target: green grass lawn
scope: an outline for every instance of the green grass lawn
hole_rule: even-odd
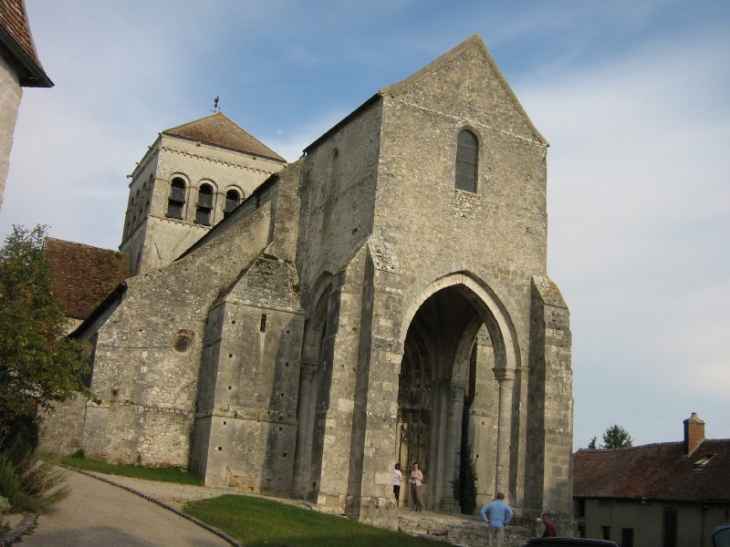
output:
[[[261,498],[235,495],[225,495],[220,497],[188,503],[184,508],[185,512],[219,529],[249,547],[354,547],[443,547],[444,543],[368,526],[346,518],[323,514],[316,511]],[[60,457],[46,454],[46,458],[80,470],[151,480],[196,485],[203,485],[202,478],[181,468],[149,468],[133,465],[119,465],[73,456]]]
[[[112,464],[94,460],[89,460],[74,456],[66,456],[58,458],[58,462],[73,468],[94,472],[164,482],[169,482],[202,486],[204,482],[202,478],[184,469],[178,467],[158,468],[150,468],[134,465]]]
[[[413,537],[402,533],[372,527],[341,517],[323,514],[316,511],[264,499],[245,496],[225,495],[215,498],[187,503],[184,508],[185,512],[225,532],[248,547],[365,547],[444,547],[444,542]]]

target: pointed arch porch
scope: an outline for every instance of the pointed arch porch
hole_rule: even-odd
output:
[[[403,348],[398,395],[398,417],[396,423],[396,455],[402,466],[409,471],[413,461],[419,461],[426,472],[426,504],[433,509],[459,511],[451,486],[460,466],[460,450],[471,449],[469,456],[475,463],[482,493],[498,490],[509,491],[514,377],[520,358],[513,322],[500,301],[485,283],[468,273],[460,272],[441,277],[420,291],[406,309],[400,332]]]

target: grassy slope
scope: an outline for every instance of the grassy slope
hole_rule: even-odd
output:
[[[322,514],[315,511],[260,498],[232,495],[227,495],[189,503],[184,508],[185,512],[219,529],[249,547],[337,547],[345,545],[349,547],[429,547],[444,546],[442,542],[409,536],[405,534],[364,525],[346,518]],[[88,471],[158,481],[197,485],[203,485],[202,479],[194,474],[179,468],[149,468],[133,465],[118,465],[75,457],[52,458],[68,466]]]
[[[344,545],[348,547],[443,547],[444,543],[410,536],[361,524],[346,518],[322,514],[315,511],[259,498],[231,495],[226,495],[215,498],[187,503],[184,508],[185,512],[222,530],[248,547],[339,547]]]

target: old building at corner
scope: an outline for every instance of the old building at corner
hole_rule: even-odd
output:
[[[125,226],[125,242],[138,237],[137,250],[145,249],[143,227],[156,211],[173,210],[180,218],[159,214],[154,229],[160,257],[175,245],[175,261],[130,260],[143,266],[82,325],[78,334],[95,345],[92,390],[97,398],[87,404],[83,442],[86,455],[118,462],[186,466],[205,477],[206,484],[308,499],[328,510],[386,526],[395,523],[391,471],[396,461],[406,470],[417,460],[427,477],[424,487],[428,509],[459,512],[452,487],[465,451],[476,469],[479,503],[501,490],[524,516],[537,516],[544,509],[571,514],[572,380],[568,308],[547,273],[546,142],[532,124],[478,36],[474,36],[406,80],[383,89],[309,146],[300,161],[284,166],[268,155],[271,176],[251,190],[242,186],[239,207],[218,210],[232,185],[201,173],[191,176],[196,139],[183,142],[194,151],[169,158],[164,174],[144,173],[131,186],[130,205],[148,181],[141,217]],[[181,250],[177,233],[201,228],[195,224],[203,182],[211,186],[213,219],[197,240]]]
[[[23,0],[0,0],[0,205],[1,207],[9,166],[9,159],[14,137],[14,133],[23,87],[52,87],[53,83],[45,72],[40,62],[32,36],[25,5]]]

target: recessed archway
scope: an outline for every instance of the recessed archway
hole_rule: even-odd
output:
[[[418,306],[413,306],[404,339],[404,348],[399,381],[397,429],[397,458],[403,468],[409,472],[414,461],[418,461],[426,476],[425,494],[427,507],[455,512],[459,510],[453,486],[459,472],[461,452],[476,467],[478,481],[478,493],[487,498],[495,489],[507,487],[509,472],[509,431],[512,388],[511,377],[517,357],[511,344],[512,336],[511,322],[489,292],[465,274],[456,274],[431,285],[423,294]]]

